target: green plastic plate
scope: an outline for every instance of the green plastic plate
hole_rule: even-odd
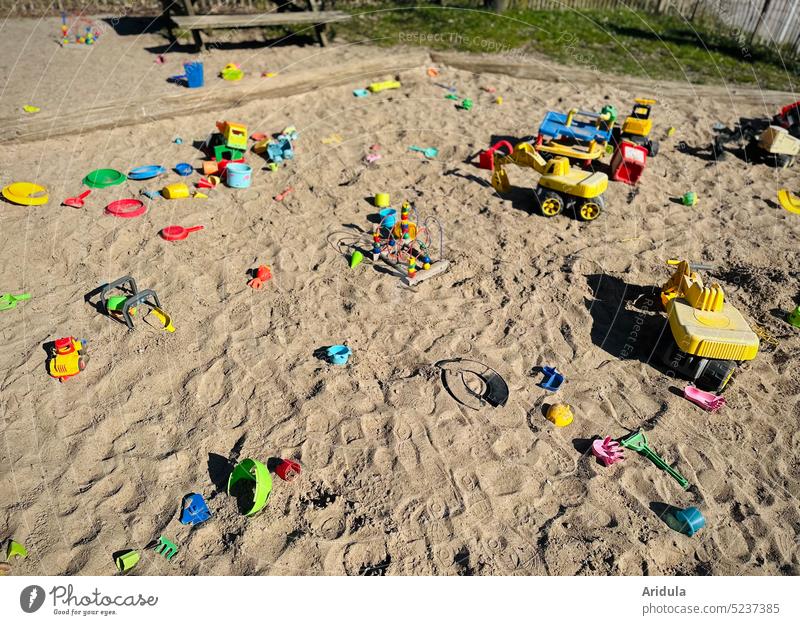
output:
[[[93,188],[104,188],[120,184],[127,179],[126,175],[119,171],[111,169],[98,169],[91,172],[83,178],[83,183],[87,186]]]

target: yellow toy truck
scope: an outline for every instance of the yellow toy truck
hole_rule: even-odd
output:
[[[493,160],[492,186],[499,192],[508,192],[510,185],[504,165],[512,163],[522,167],[529,167],[542,174],[534,194],[536,206],[545,217],[552,217],[561,213],[565,208],[570,207],[574,209],[578,218],[584,221],[591,221],[597,218],[605,207],[603,194],[608,186],[608,176],[600,172],[588,172],[581,169],[571,167],[567,157],[559,156],[546,160],[528,143],[520,143],[507,155],[496,154]]]
[[[86,341],[82,339],[76,339],[70,336],[57,339],[53,343],[50,352],[50,357],[47,364],[48,370],[51,376],[57,378],[62,383],[84,370],[88,361],[88,355],[86,352]]]
[[[724,389],[736,368],[742,362],[754,359],[759,349],[759,339],[741,313],[726,301],[721,286],[715,283],[708,287],[704,286],[702,279],[694,270],[702,267],[680,260],[675,272],[661,290],[661,299],[668,316],[671,336],[663,337],[664,344],[661,349],[662,362],[672,370],[693,381],[702,390],[718,393]]]
[[[659,147],[658,141],[649,139],[649,135],[652,129],[652,119],[650,118],[652,106],[656,104],[656,100],[652,99],[636,98],[634,106],[630,116],[626,118],[622,125],[618,130],[616,140],[617,145],[625,140],[647,148],[648,156],[653,157],[657,155]]]

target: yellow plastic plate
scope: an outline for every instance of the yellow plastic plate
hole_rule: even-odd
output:
[[[26,182],[16,182],[7,186],[2,189],[2,195],[8,200],[16,204],[30,206],[47,204],[49,197],[46,189],[42,186],[34,183]]]

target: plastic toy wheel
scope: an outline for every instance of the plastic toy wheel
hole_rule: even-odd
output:
[[[648,156],[654,157],[658,154],[659,148],[659,141],[650,141],[647,146],[648,152]]]
[[[86,370],[85,369],[89,361],[89,358],[88,354],[84,354],[79,358],[78,363],[78,367],[80,371]]]
[[[789,167],[793,162],[793,158],[791,155],[781,154],[777,154],[773,156],[774,162],[776,167],[783,169]]]
[[[552,217],[562,213],[564,206],[564,200],[559,194],[554,191],[543,189],[539,189],[535,196],[540,210],[543,215],[547,217]]]
[[[604,207],[604,200],[602,195],[595,198],[588,199],[583,201],[578,210],[578,216],[583,221],[591,221],[597,218],[601,213]]]
[[[731,377],[736,367],[736,362],[729,360],[721,360],[713,359],[709,361],[696,381],[697,388],[708,391],[719,393],[724,389]]]

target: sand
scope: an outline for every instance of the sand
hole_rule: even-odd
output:
[[[113,553],[143,547],[163,533],[181,548],[170,562],[148,550],[131,574],[639,575],[799,573],[800,383],[797,378],[798,334],[780,315],[800,303],[797,245],[800,219],[776,205],[777,188],[799,189],[799,171],[747,165],[734,156],[716,164],[676,148],[708,143],[713,123],[773,111],[725,98],[672,97],[666,88],[654,113],[656,137],[677,128],[648,166],[635,197],[620,183],[611,183],[605,213],[594,223],[529,214],[534,173],[511,167],[512,193],[501,197],[489,186],[489,173],[464,161],[497,137],[531,135],[546,109],[599,108],[610,101],[625,115],[634,97],[623,78],[576,85],[471,73],[444,67],[436,80],[421,67],[403,74],[403,88],[357,100],[350,93],[373,79],[269,102],[247,101],[233,111],[207,111],[130,127],[4,147],[1,184],[31,179],[50,189],[49,205],[30,208],[0,203],[0,292],[31,292],[31,300],[0,314],[0,409],[3,437],[0,468],[0,536],[24,543],[31,555],[14,563],[13,574],[114,574]],[[720,412],[708,414],[679,396],[684,385],[649,360],[664,318],[657,308],[657,289],[668,277],[667,258],[708,262],[731,302],[776,339],[736,374]],[[180,180],[177,175],[93,191],[82,210],[58,206],[62,199],[82,191],[81,178],[94,168],[202,161],[192,143],[212,133],[216,119],[231,119],[268,134],[294,124],[300,132],[295,159],[275,173],[262,170],[263,159],[247,154],[257,173],[250,190],[214,189],[207,200],[154,201],[140,219],[124,220],[102,214],[107,202]],[[67,105],[84,106],[151,74],[134,92],[173,93],[163,81],[187,55],[170,55],[162,67],[142,48],[160,43],[156,36],[118,37],[110,32],[91,53],[98,64],[121,63],[108,84],[74,77],[80,62],[26,39],[34,21],[7,21],[3,45],[14,42],[21,53],[6,82],[1,111],[8,117],[30,102],[47,114]],[[370,235],[373,193],[388,191],[396,207],[405,198],[443,223],[449,271],[412,289],[368,261],[350,271],[345,243]],[[171,335],[138,319],[133,332],[96,311],[84,298],[100,285],[126,274],[156,292],[178,329]],[[255,517],[244,517],[224,490],[231,464],[245,458],[297,458],[303,474],[291,484],[275,478],[269,505]],[[435,362],[458,357],[480,361],[501,373],[511,392],[504,407],[462,408],[443,388]],[[240,59],[252,74],[388,52],[337,46],[215,51],[209,66]],[[585,450],[593,436],[618,436],[645,427],[652,446],[691,481],[688,492],[640,456],[604,469]],[[85,372],[61,385],[45,373],[43,344],[67,334],[87,339],[91,360]],[[700,507],[708,525],[693,538],[676,533],[659,517],[664,505]],[[178,523],[179,501],[190,491],[205,495],[214,517],[195,529]],[[317,349],[343,341],[354,350],[348,366],[334,367],[314,356]],[[538,387],[538,365],[558,366],[568,380],[555,396]],[[576,412],[573,425],[557,429],[543,417],[552,401],[569,402]],[[184,242],[166,243],[156,233],[167,224],[206,225]],[[248,288],[248,270],[270,264],[274,277],[261,292]],[[452,86],[476,103],[472,111],[457,110],[438,83]],[[43,53],[54,59],[41,84],[27,84]],[[701,196],[697,207],[684,207],[674,199],[691,189]],[[439,147],[435,160],[407,151],[409,145]],[[361,159],[376,142],[383,157],[370,167]],[[505,99],[499,107],[482,88],[490,85]],[[271,198],[290,185],[294,189],[282,203]],[[78,83],[86,98],[71,100]]]

